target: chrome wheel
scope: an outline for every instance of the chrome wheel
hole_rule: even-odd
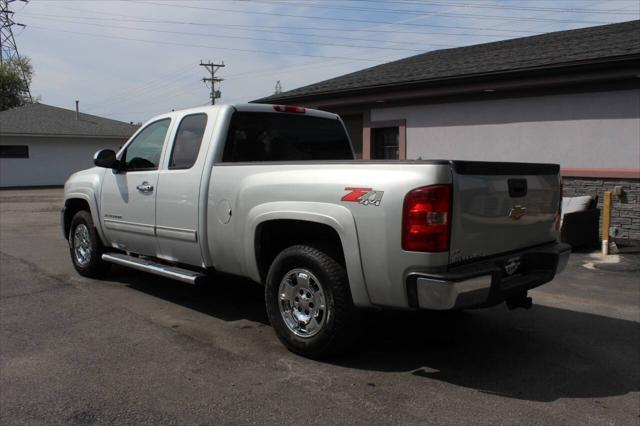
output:
[[[279,303],[280,313],[289,330],[300,337],[311,337],[317,334],[327,322],[328,311],[326,305],[326,298],[320,281],[309,271],[305,269],[293,269],[285,274],[279,286]]]
[[[73,236],[73,246],[75,258],[76,262],[81,266],[85,266],[90,263],[91,257],[91,248],[89,230],[85,224],[81,223],[74,229]]]

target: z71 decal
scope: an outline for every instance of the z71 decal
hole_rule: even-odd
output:
[[[363,205],[367,205],[380,206],[384,191],[375,191],[370,188],[356,188],[348,187],[344,189],[349,192],[340,199],[343,201],[352,202],[356,202]]]

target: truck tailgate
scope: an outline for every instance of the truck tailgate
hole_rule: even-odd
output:
[[[557,236],[555,225],[560,203],[560,185],[559,166],[553,164],[504,163],[455,161],[452,163],[453,181],[453,193],[450,250],[450,264],[457,264],[476,259],[517,250],[556,240]]]

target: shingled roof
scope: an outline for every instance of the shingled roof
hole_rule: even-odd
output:
[[[134,133],[138,126],[123,122],[84,113],[80,113],[76,121],[76,111],[39,103],[34,103],[0,112],[0,134],[11,135],[37,135],[81,137],[89,137],[128,138]]]
[[[492,75],[503,75],[530,70],[547,69],[591,63],[600,63],[640,54],[640,20],[552,33],[456,48],[433,51],[380,65],[253,101],[266,103],[279,102],[339,94],[344,95],[351,92],[373,89],[390,88],[457,78]]]

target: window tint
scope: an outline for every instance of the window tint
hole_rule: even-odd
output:
[[[183,118],[179,126],[174,142],[169,164],[169,169],[187,169],[192,167],[198,156],[204,132],[207,122],[207,114],[194,114]]]
[[[251,112],[235,112],[231,120],[230,126],[223,157],[224,162],[290,161],[313,160],[332,160],[353,159],[351,147],[345,131],[341,123],[336,119],[329,119],[293,114]]]
[[[127,147],[124,158],[126,170],[130,171],[143,170],[153,170],[158,168],[160,158],[166,134],[170,123],[170,119],[164,119],[155,122],[149,125],[141,131]]]
[[[28,146],[18,145],[0,145],[0,158],[29,158],[29,151]]]

